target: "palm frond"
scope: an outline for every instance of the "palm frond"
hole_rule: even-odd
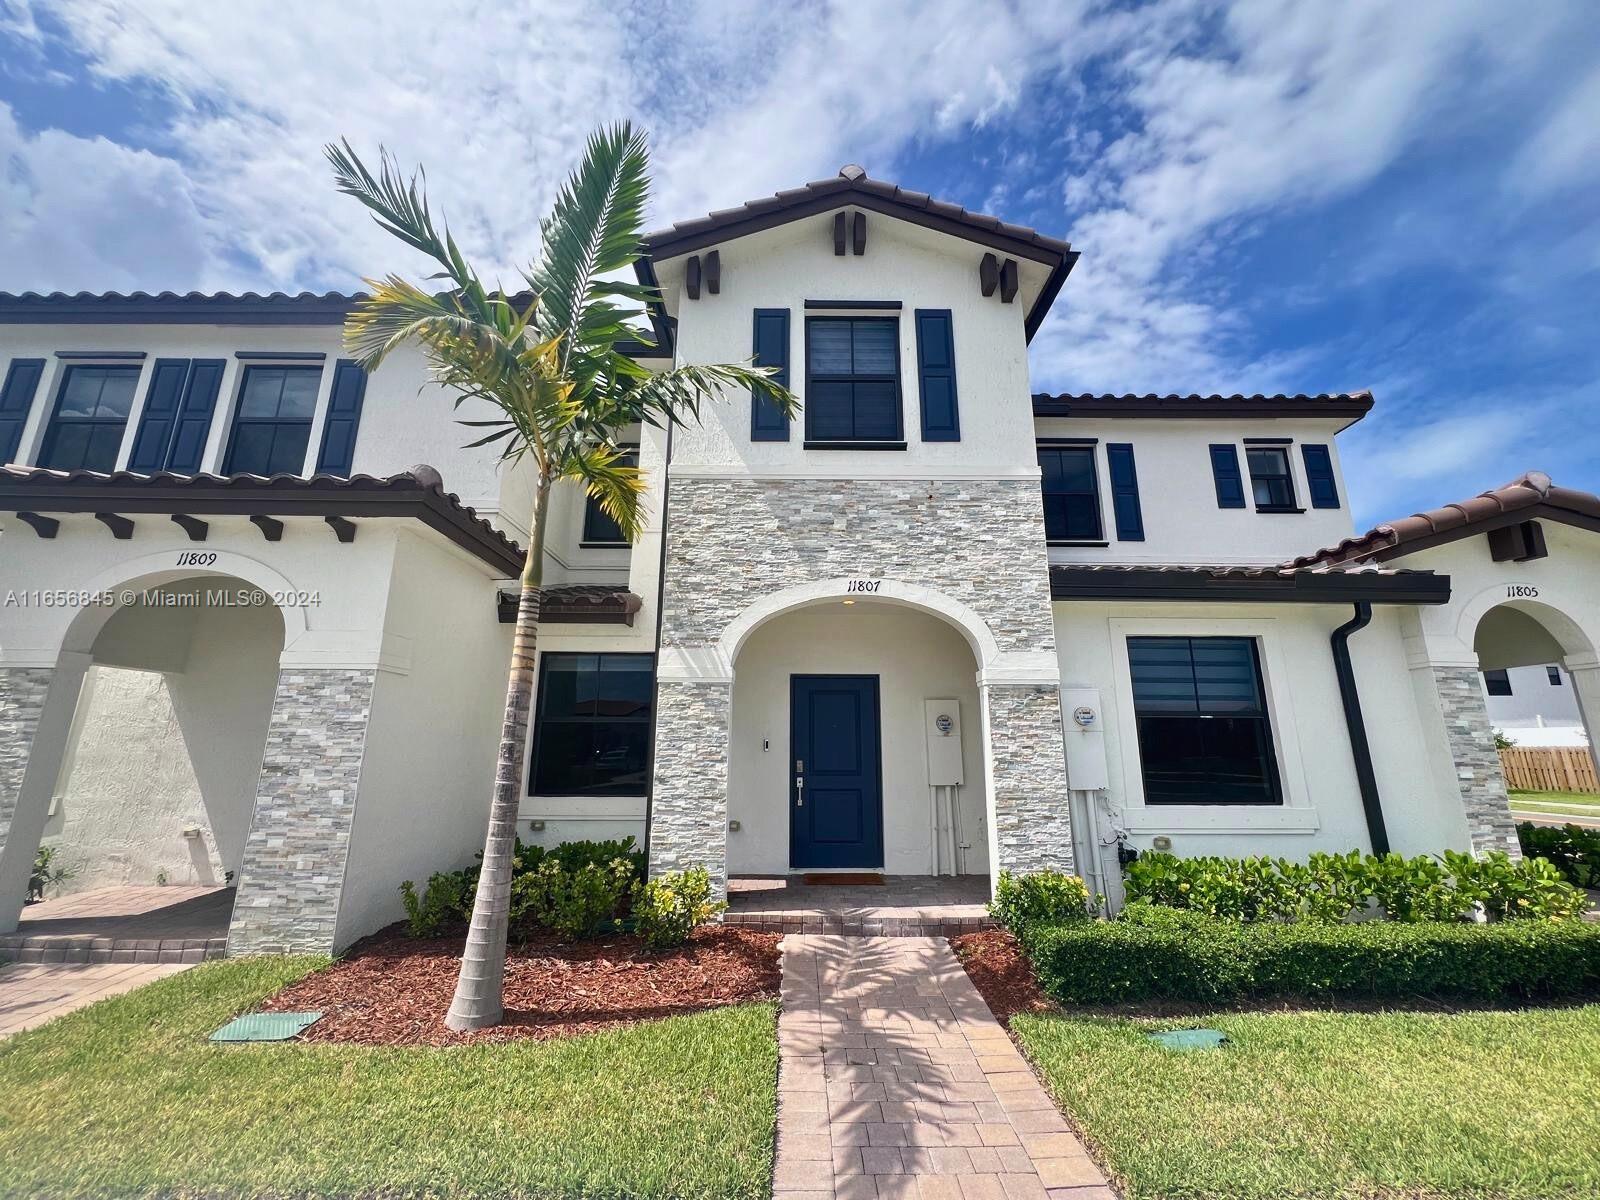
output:
[[[585,482],[587,494],[598,501],[602,510],[615,521],[628,542],[635,541],[642,527],[642,500],[645,490],[644,476],[639,468],[627,462],[630,453],[607,443],[592,443],[574,447],[564,460],[561,478]]]
[[[616,281],[602,282],[602,277],[628,266],[639,252],[644,207],[648,193],[648,152],[644,135],[625,122],[592,133],[584,159],[560,190],[551,213],[541,224],[542,253],[527,277],[541,300],[541,331],[547,336],[562,335],[565,348],[562,365],[582,340],[586,307],[601,296],[618,294]]]
[[[647,374],[642,378],[629,381],[623,388],[632,418],[657,426],[662,420],[681,426],[688,419],[698,419],[701,402],[730,390],[752,393],[775,404],[786,416],[793,417],[800,409],[798,399],[774,378],[776,369],[742,364],[682,364],[671,369]]]

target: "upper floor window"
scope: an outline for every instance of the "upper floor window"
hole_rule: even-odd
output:
[[[300,474],[304,469],[322,369],[315,367],[275,367],[251,366],[246,369],[224,471],[229,474]]]
[[[1127,646],[1146,804],[1281,804],[1281,794],[1255,639],[1242,637],[1128,637]]]
[[[1103,541],[1094,445],[1058,446],[1040,444],[1037,449],[1041,473],[1046,535],[1049,542]]]
[[[629,542],[617,522],[601,506],[600,502],[592,495],[586,492],[583,526],[580,543],[582,547],[594,547],[627,546]],[[639,453],[635,452],[621,457],[622,465],[637,466]]]
[[[645,654],[546,653],[542,655],[529,790],[533,796],[644,796],[647,790],[653,690],[652,655]]]
[[[1296,506],[1287,448],[1275,446],[1249,446],[1247,450],[1247,462],[1256,510],[1293,510]]]
[[[1556,665],[1547,665],[1546,669],[1548,682],[1552,686],[1562,686],[1563,681],[1560,670]]]
[[[130,366],[83,366],[68,366],[41,450],[39,465],[50,469],[110,472],[115,470],[122,439],[131,410],[141,368]]]
[[[877,317],[808,317],[806,324],[807,379],[804,407],[808,442],[898,442],[903,438],[899,370],[898,319]]]
[[[1503,669],[1484,670],[1483,675],[1486,691],[1489,696],[1504,697],[1513,695],[1513,689],[1507,670]]]

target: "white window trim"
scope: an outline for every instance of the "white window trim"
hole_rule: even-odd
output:
[[[1320,818],[1311,799],[1292,698],[1292,677],[1284,660],[1275,618],[1112,618],[1109,623],[1113,646],[1113,689],[1123,781],[1123,824],[1133,833],[1193,832],[1198,833],[1312,833],[1321,827]],[[1127,643],[1129,636],[1248,637],[1257,642],[1264,691],[1283,796],[1283,805],[1146,805]]]

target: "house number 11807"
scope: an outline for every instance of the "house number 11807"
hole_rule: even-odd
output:
[[[882,580],[852,579],[847,581],[847,593],[878,593],[881,587]]]

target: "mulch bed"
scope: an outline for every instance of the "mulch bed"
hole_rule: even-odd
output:
[[[1043,992],[1026,957],[1013,936],[1002,929],[962,935],[949,940],[972,981],[996,1017],[1005,1025],[1014,1014],[1059,1011],[1057,1006]]]
[[[778,934],[718,927],[698,928],[685,946],[669,951],[649,951],[637,936],[623,935],[567,943],[552,935],[538,935],[510,948],[505,972],[504,1024],[469,1034],[451,1032],[442,1024],[455,988],[464,933],[430,939],[412,939],[396,924],[358,943],[340,961],[283,989],[261,1005],[263,1011],[322,1011],[323,1016],[302,1035],[305,1041],[440,1046],[529,1038],[544,1039],[588,1033],[653,1019],[775,997],[779,989]]]

